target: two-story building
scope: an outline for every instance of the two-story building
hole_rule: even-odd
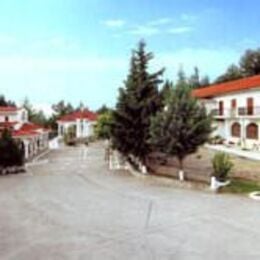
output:
[[[58,122],[58,137],[63,138],[65,134],[70,130],[68,129],[73,129],[76,138],[85,138],[90,137],[94,135],[94,127],[96,123],[97,119],[97,114],[88,110],[84,109],[80,109],[80,110],[74,112],[66,115],[58,119],[57,124]]]
[[[4,129],[8,129],[12,134],[13,138],[18,139],[22,142],[24,149],[25,155],[25,159],[30,159],[44,150],[48,148],[49,134],[48,130],[40,126],[34,124],[28,121],[28,111],[24,108],[19,108],[11,106],[0,106],[0,134]]]
[[[214,125],[216,128],[214,134],[222,137],[228,143],[238,145],[244,148],[260,150],[260,75],[214,85],[203,88],[194,90],[193,95],[200,99],[201,103],[203,103],[209,112],[213,113],[214,119]]]

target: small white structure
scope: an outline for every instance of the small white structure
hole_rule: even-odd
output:
[[[227,144],[236,145],[240,147],[260,151],[260,75],[256,76],[250,77],[224,83],[212,85],[208,87],[197,89],[193,91],[193,96],[197,97],[210,113],[212,113],[214,117],[214,126],[216,129],[212,136],[221,136]]]
[[[80,110],[64,116],[62,117],[57,121],[58,125],[58,137],[63,138],[65,133],[67,133],[70,128],[73,128],[75,132],[76,136],[76,138],[84,138],[89,137],[94,135],[94,127],[96,123],[97,119],[97,114],[85,109],[80,109]]]
[[[28,111],[24,108],[19,108],[12,106],[0,106],[0,134],[4,129],[8,129],[11,133],[13,138],[17,139],[21,141],[24,149],[25,155],[25,159],[30,159],[44,150],[49,148],[48,147],[49,131],[43,127],[39,126],[28,121]]]

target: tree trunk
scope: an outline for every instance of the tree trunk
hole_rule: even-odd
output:
[[[178,161],[179,159],[179,179],[180,181],[184,181],[185,180],[184,175],[183,162],[183,158],[179,158]]]
[[[142,158],[141,161],[141,170],[142,174],[147,174],[148,173],[147,170],[146,162],[146,158]]]

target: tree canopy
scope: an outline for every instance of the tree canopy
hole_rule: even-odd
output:
[[[113,121],[111,135],[112,133],[112,143],[114,147],[127,157],[131,155],[139,159],[144,165],[146,162],[146,158],[151,149],[149,142],[150,136],[150,117],[155,114],[161,106],[160,101],[160,97],[158,87],[161,82],[161,77],[164,70],[162,69],[154,73],[149,73],[149,63],[153,58],[153,54],[150,52],[146,52],[145,48],[145,44],[142,40],[138,45],[137,49],[133,51],[130,63],[130,67],[128,75],[123,87],[119,89],[119,97],[116,106],[116,108],[113,113]]]
[[[238,65],[234,64],[232,64],[227,68],[226,72],[219,76],[215,81],[215,83],[220,83],[238,79],[251,76],[258,75],[260,74],[260,48],[254,49],[256,50],[250,49],[246,50],[244,54],[240,57],[240,60]]]
[[[167,101],[166,109],[157,113],[155,117],[153,118],[150,130],[151,136],[150,140],[156,149],[168,155],[177,157],[178,159],[181,171],[183,168],[183,161],[187,155],[196,152],[197,149],[208,140],[209,136],[212,131],[211,124],[211,118],[207,113],[206,109],[198,103],[198,102],[195,98],[191,96],[191,91],[192,87],[183,81],[179,81],[176,87],[171,89],[171,93]]]
[[[6,100],[5,96],[4,95],[0,95],[0,106],[16,106],[15,102],[14,102],[10,100]]]

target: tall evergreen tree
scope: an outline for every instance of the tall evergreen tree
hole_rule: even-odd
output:
[[[172,82],[168,80],[167,79],[163,85],[162,89],[160,93],[161,101],[162,108],[164,108],[166,104],[167,100],[170,96],[170,94],[173,88],[173,82]]]
[[[199,71],[198,67],[194,67],[194,74],[192,74],[189,80],[189,82],[193,89],[194,88],[199,88],[200,86],[200,78]]]
[[[176,156],[179,162],[179,169],[180,179],[184,180],[183,163],[187,155],[195,152],[199,147],[207,141],[212,130],[211,125],[211,117],[207,113],[205,108],[199,104],[197,100],[191,96],[191,87],[185,83],[179,83],[172,91],[170,98],[168,100],[167,109],[158,113],[152,120],[151,129],[151,143],[160,151],[170,156]]]
[[[124,88],[120,88],[119,92],[119,96],[115,111],[113,113],[112,136],[112,145],[127,157],[133,156],[139,160],[142,164],[146,165],[146,158],[151,150],[151,146],[148,141],[150,138],[150,132],[149,132],[151,116],[155,115],[160,106],[160,98],[158,90],[158,86],[161,82],[160,78],[163,73],[163,69],[154,73],[150,73],[148,70],[149,63],[153,57],[153,54],[149,52],[147,53],[145,49],[145,44],[142,40],[138,46],[137,50],[133,51],[131,59],[130,70],[126,80],[124,84]]]
[[[8,100],[7,101],[4,95],[0,95],[0,106],[16,106],[15,102]]]
[[[61,101],[56,104],[52,105],[52,108],[56,114],[57,117],[60,117],[73,112],[74,110],[73,106],[69,103],[66,104],[62,99]]]

